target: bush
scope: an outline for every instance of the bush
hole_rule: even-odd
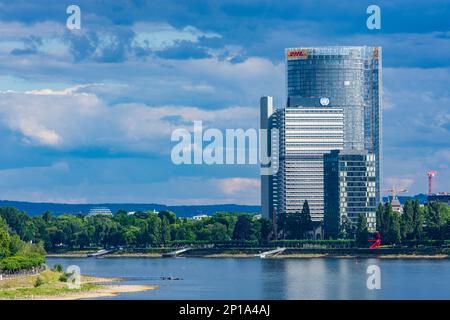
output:
[[[55,264],[53,268],[54,271],[58,272],[62,272],[63,268],[62,264],[58,264],[60,263],[56,264]]]
[[[26,255],[17,255],[8,257],[0,260],[0,270],[11,271],[16,271],[26,269],[31,269],[38,266],[42,265],[45,261],[45,256],[35,253],[30,253]]]
[[[34,284],[35,289],[36,288],[44,284],[44,282],[42,278],[38,276]]]
[[[69,277],[70,277],[70,275],[72,274],[64,273],[60,275],[59,280],[61,282],[67,282]]]

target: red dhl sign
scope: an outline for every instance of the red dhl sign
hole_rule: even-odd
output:
[[[287,53],[287,59],[305,59],[308,57],[308,53],[307,49],[295,49],[293,50],[289,50]]]

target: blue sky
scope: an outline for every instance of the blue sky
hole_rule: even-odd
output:
[[[176,1],[61,1],[0,1],[0,145],[0,199],[63,202],[155,202],[169,204],[195,204],[228,203],[259,204],[259,179],[257,166],[176,166],[171,163],[170,151],[174,144],[170,140],[171,130],[201,119],[207,126],[219,128],[258,128],[258,105],[260,95],[273,95],[276,106],[282,106],[285,100],[283,51],[285,47],[327,45],[379,45],[383,47],[384,148],[384,185],[409,188],[411,194],[427,191],[426,169],[438,170],[435,182],[435,191],[450,191],[450,5],[448,1]],[[83,29],[70,31],[66,27],[66,8],[71,4],[80,5]],[[381,6],[381,30],[368,30],[366,8],[370,3]]]

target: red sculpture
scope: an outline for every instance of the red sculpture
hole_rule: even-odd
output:
[[[376,248],[380,248],[381,242],[381,236],[379,231],[377,232],[378,238],[376,239],[370,239],[367,241],[373,243],[369,248],[371,249]]]

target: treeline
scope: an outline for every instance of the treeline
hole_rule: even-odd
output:
[[[35,244],[21,240],[19,235],[12,231],[11,229],[5,221],[0,215],[0,272],[12,272],[25,269],[30,269],[42,265],[45,261],[45,252],[43,243],[37,243]]]
[[[378,207],[376,213],[376,220],[377,228],[380,233],[383,244],[434,243],[442,243],[446,240],[450,240],[450,205],[440,202],[433,202],[421,207],[419,201],[407,200],[403,208],[402,214],[393,210],[391,204],[387,203]],[[354,230],[358,242],[366,242],[369,236],[366,218],[360,217],[359,222],[357,226],[345,225],[343,227],[342,234],[351,235]]]
[[[217,213],[212,216],[198,220],[178,217],[171,211],[151,212],[137,212],[131,215],[124,211],[119,211],[112,216],[89,216],[68,214],[54,217],[49,211],[40,216],[31,217],[25,213],[10,207],[0,207],[0,217],[4,226],[0,229],[0,258],[31,250],[29,242],[39,244],[49,252],[59,248],[82,249],[97,247],[122,247],[143,248],[194,243],[225,245],[273,245],[275,240],[271,221],[248,214],[230,213]],[[450,206],[444,203],[434,202],[422,207],[417,201],[408,200],[405,205],[403,214],[393,211],[390,204],[379,205],[376,214],[377,230],[381,233],[382,244],[431,244],[448,243],[444,240],[450,240]],[[294,240],[300,247],[305,243],[300,240],[314,241],[314,237],[311,232],[313,225],[306,201],[302,212],[278,218],[277,239],[281,241]],[[367,247],[370,236],[366,218],[362,216],[358,223],[352,223],[348,219],[342,222],[338,240],[351,240],[338,245],[352,246],[354,242],[361,247]],[[339,244],[329,242],[333,246]]]
[[[162,211],[158,213],[148,212],[137,212],[131,215],[124,211],[119,211],[112,216],[97,215],[93,216],[76,215],[68,214],[54,217],[49,211],[40,216],[29,217],[26,213],[10,207],[1,207],[0,215],[6,222],[13,233],[25,241],[42,242],[47,250],[53,250],[60,247],[84,249],[90,247],[145,247],[166,245],[170,242],[179,241],[203,241],[211,243],[215,241],[256,241],[260,243],[266,242],[272,229],[271,223],[265,219],[258,219],[251,214],[217,213],[212,216],[199,220],[184,218],[179,218],[171,211]]]

